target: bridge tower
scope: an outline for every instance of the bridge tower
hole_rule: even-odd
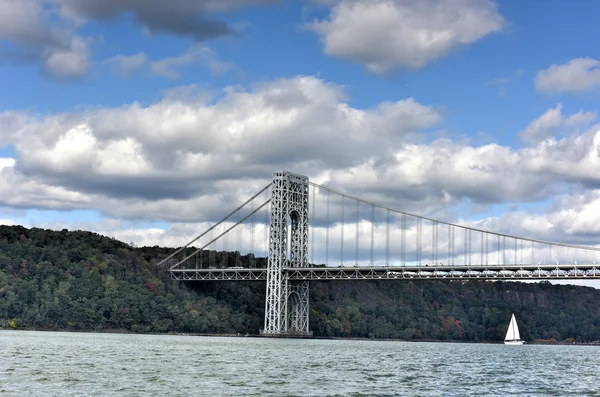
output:
[[[290,281],[282,269],[293,267],[308,267],[308,214],[309,192],[308,177],[284,171],[274,173],[272,185],[269,244],[265,316],[265,322],[262,334],[272,336],[310,336],[309,325],[309,281]]]

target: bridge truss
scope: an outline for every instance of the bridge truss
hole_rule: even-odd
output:
[[[272,181],[226,216],[159,263],[169,268],[172,278],[183,281],[227,281],[258,280],[267,282],[264,334],[277,336],[294,335],[310,335],[308,327],[309,280],[485,279],[535,280],[600,278],[600,247],[560,243],[490,231],[465,223],[452,223],[412,214],[346,194],[309,181],[307,177],[287,172],[276,172]]]
[[[433,266],[429,267],[408,266],[398,267],[378,267],[318,268],[314,267],[302,268],[283,268],[284,277],[290,280],[324,281],[329,280],[366,280],[429,279],[479,279],[526,280],[575,279],[600,279],[600,265],[579,265],[571,267],[546,265],[474,266],[437,267]],[[267,279],[267,269],[236,269],[228,268],[211,270],[199,269],[172,269],[171,274],[174,279],[185,281],[262,281]]]

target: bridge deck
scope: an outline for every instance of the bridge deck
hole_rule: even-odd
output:
[[[291,280],[366,280],[389,279],[517,279],[521,280],[542,279],[581,279],[585,278],[594,279],[600,278],[600,265],[592,264],[582,264],[580,265],[510,265],[462,266],[413,266],[391,267],[326,267],[288,268],[284,269],[284,275]],[[266,280],[267,276],[266,269],[229,268],[225,269],[183,269],[175,268],[170,271],[172,278],[183,281],[236,280]]]

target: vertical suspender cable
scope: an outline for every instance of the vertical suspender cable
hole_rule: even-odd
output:
[[[330,193],[331,192],[327,191],[326,206],[326,245],[325,262],[326,266],[328,266],[329,246],[329,215],[330,197]]]
[[[359,209],[360,211],[359,204],[360,203],[358,200],[354,200],[356,201],[356,226],[355,247],[355,266],[358,266],[359,248],[359,230],[360,218]]]
[[[439,225],[437,221],[435,223],[435,258],[436,264],[438,264],[440,259],[439,244]]]
[[[480,232],[479,234],[480,238],[480,265],[483,265],[484,263],[484,233]]]
[[[451,258],[449,262],[452,265],[454,265],[455,249],[455,227],[449,225],[449,229],[451,236],[451,248],[450,246],[451,252]]]
[[[386,250],[385,254],[386,258],[386,266],[389,266],[389,258],[390,238],[390,212],[391,211],[387,210],[387,214],[386,219],[387,217],[386,232]]]
[[[228,229],[226,223],[222,223],[222,229],[225,233],[222,238],[223,240],[223,244],[222,257],[221,266],[225,268],[228,267],[228,255],[229,243],[228,234],[230,233],[226,233],[227,229]]]
[[[251,229],[251,242],[250,255],[248,255],[249,260],[248,267],[252,268],[254,265],[255,243],[255,234],[256,218],[256,214],[251,215],[250,222],[249,222]],[[253,213],[255,205],[254,200],[252,200],[251,205],[251,212]]]
[[[471,233],[471,229],[468,229],[468,255],[469,257],[468,259],[469,267],[472,263],[472,242]]]
[[[406,266],[406,237],[407,219],[407,215],[403,213],[401,216],[401,256],[402,266]]]
[[[500,265],[501,263],[501,259],[500,261],[501,255],[501,248],[500,237],[498,234],[497,239],[497,255],[498,259],[497,260],[497,264]]]
[[[340,241],[341,241],[340,248],[340,265],[342,265],[343,267],[344,261],[344,228],[345,224],[344,213],[345,200],[345,196],[342,195],[341,204],[341,229],[340,234],[341,232]]]
[[[371,266],[375,265],[374,264],[374,237],[375,217],[375,206],[371,204],[371,241],[370,254],[370,258]]]
[[[464,228],[464,265],[467,266],[468,264],[468,244],[467,239],[468,229]]]
[[[215,265],[215,249],[212,249],[216,247],[211,247],[209,253],[209,267],[214,267]],[[213,232],[212,228],[209,232],[209,241],[212,241],[213,239]]]
[[[489,237],[489,233],[485,233],[485,264],[488,265],[489,263],[489,247],[488,243]]]
[[[451,227],[452,226],[448,225],[448,240],[447,257],[446,264],[449,265],[451,264],[451,246],[452,242]]]
[[[524,252],[523,245],[523,240],[520,240],[520,264],[522,265],[524,264],[523,257],[523,250]]]
[[[235,252],[236,258],[235,265],[236,267],[240,267],[242,249],[241,232],[241,228],[242,226],[238,224],[236,234],[236,254]],[[241,210],[237,212],[237,216],[236,223],[240,223],[240,216]]]
[[[436,245],[435,238],[435,221],[432,221],[431,224],[431,233],[432,241],[431,239],[432,244],[431,249],[431,255],[430,257],[432,266],[433,264],[434,266],[436,261],[435,254],[436,256],[435,249],[435,243]]]
[[[417,237],[416,235],[417,241],[417,261],[419,266],[421,266],[422,258],[422,219],[419,217],[417,217]]]

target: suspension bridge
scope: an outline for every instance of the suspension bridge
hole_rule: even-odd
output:
[[[346,194],[312,182],[305,176],[285,171],[274,173],[272,181],[218,222],[161,261],[159,265],[167,266],[172,278],[183,281],[198,281],[217,280],[226,281],[261,280],[267,282],[264,333],[268,336],[309,336],[309,284],[310,280],[507,279],[531,280],[600,278],[600,248],[589,246],[547,241],[485,230],[465,224],[455,224],[409,213]],[[234,258],[222,254],[220,261],[215,260],[219,246],[224,253],[233,246]]]

